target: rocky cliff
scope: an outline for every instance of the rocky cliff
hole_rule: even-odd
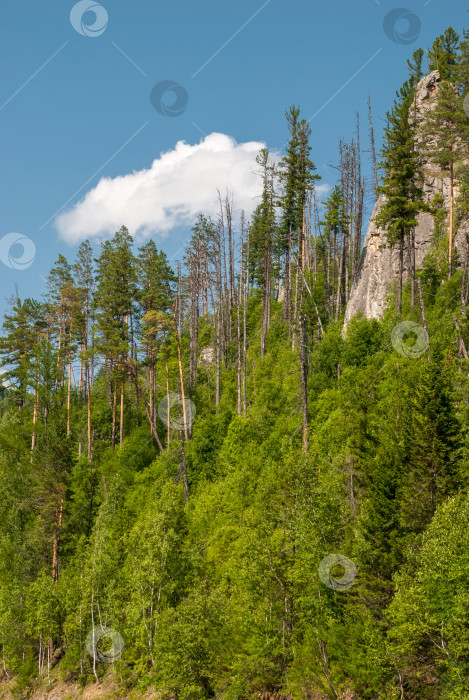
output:
[[[375,218],[383,204],[383,195],[375,204],[366,235],[359,268],[353,284],[345,315],[344,328],[357,312],[361,311],[366,318],[380,318],[384,312],[386,298],[391,284],[398,279],[399,259],[398,249],[391,250],[387,243],[385,231],[375,225]],[[431,202],[437,193],[442,193],[445,201],[445,207],[449,213],[450,194],[449,180],[442,177],[439,167],[428,161],[424,163],[424,181],[423,188],[426,201]],[[416,100],[417,117],[420,122],[427,110],[433,108],[440,81],[439,71],[434,71],[420,81],[416,90]],[[428,213],[420,213],[415,231],[415,260],[417,269],[429,251],[433,233],[434,223],[432,215]],[[455,237],[455,246],[460,256],[465,253],[465,238],[469,228],[469,223],[465,226],[461,226]],[[410,264],[410,250],[406,249],[404,255],[404,282],[409,278],[411,269]]]

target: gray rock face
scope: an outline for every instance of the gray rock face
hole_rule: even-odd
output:
[[[386,232],[375,224],[375,218],[386,200],[381,195],[375,204],[366,235],[359,268],[353,284],[345,315],[344,330],[355,313],[361,311],[366,318],[381,318],[384,311],[386,298],[391,284],[398,279],[399,261],[398,247],[391,251],[386,239]],[[449,214],[450,198],[449,180],[442,177],[438,166],[426,161],[423,168],[424,176],[423,188],[425,201],[431,202],[437,193],[443,194],[446,209]],[[416,90],[416,110],[417,118],[419,122],[434,103],[440,80],[439,71],[434,71],[420,81]],[[415,230],[415,253],[416,269],[420,266],[430,248],[434,227],[433,215],[424,212],[419,214],[418,219],[419,223]],[[469,223],[460,227],[455,237],[455,246],[460,256],[465,255],[465,237],[469,227]],[[404,251],[404,266],[403,281],[408,280],[411,273],[410,252],[406,247]]]
[[[213,347],[209,346],[202,349],[200,353],[199,365],[205,364],[210,365],[214,363],[215,359],[215,352]]]

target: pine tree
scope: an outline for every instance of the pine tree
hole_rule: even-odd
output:
[[[131,245],[132,239],[127,229],[123,227],[114,236],[111,242],[105,241],[98,263],[97,273],[98,285],[95,298],[96,314],[97,349],[104,355],[108,371],[112,416],[111,445],[115,447],[116,431],[117,397],[120,388],[120,445],[123,440],[124,396],[127,361],[131,346],[131,319],[134,312],[134,302],[136,295],[136,272]]]
[[[422,64],[424,53],[423,49],[419,48],[412,55],[411,59],[407,59],[407,65],[410,76],[410,81],[415,85],[422,79],[424,74]]]
[[[81,311],[82,293],[75,284],[72,273],[72,268],[64,256],[60,255],[48,278],[49,293],[48,298],[51,315],[59,318],[59,352],[57,368],[59,381],[62,385],[65,380],[65,367],[67,367],[67,436],[70,432],[71,420],[71,398],[73,367],[73,362],[77,347],[75,341],[80,335],[79,331],[82,324]]]
[[[94,378],[94,356],[92,343],[94,334],[93,299],[95,288],[94,268],[91,244],[85,240],[79,247],[73,268],[75,284],[78,291],[80,306],[80,310],[77,316],[77,333],[80,346],[80,369],[79,390],[86,397],[87,413],[87,456],[90,463],[92,458],[91,449],[91,389]]]
[[[27,298],[23,302],[17,297],[12,304],[12,310],[10,314],[5,314],[3,325],[4,334],[0,342],[1,365],[6,368],[6,377],[10,385],[10,390],[14,395],[21,409],[27,406],[30,396],[29,392],[32,387],[35,393],[35,401],[36,411],[40,377],[41,341],[46,339],[48,335],[48,326],[45,306],[35,300]]]
[[[141,338],[145,348],[146,357],[145,362],[150,390],[149,395],[149,404],[152,417],[155,421],[156,411],[155,401],[156,391],[156,360],[159,347],[155,334],[149,332],[147,320],[151,312],[168,314],[172,302],[171,287],[176,281],[175,276],[169,265],[166,254],[162,251],[158,251],[154,242],[150,241],[140,248],[136,261],[136,275],[138,283],[138,300],[141,307],[142,319]],[[131,359],[136,366],[136,352]]]
[[[432,46],[428,51],[427,57],[429,70],[431,71],[438,70],[440,74],[440,79],[443,80],[453,79],[456,74],[456,68],[458,57],[458,53],[459,35],[450,26],[443,34],[436,38]]]
[[[469,29],[463,31],[463,35],[459,47],[459,51],[457,59],[457,64],[455,72],[455,76],[458,87],[461,94],[466,97],[469,92]]]

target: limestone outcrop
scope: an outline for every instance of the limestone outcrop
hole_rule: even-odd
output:
[[[391,250],[387,243],[385,231],[375,225],[375,218],[384,203],[384,196],[380,196],[375,205],[365,238],[360,262],[346,309],[344,329],[355,314],[360,311],[367,318],[380,318],[384,311],[387,294],[392,283],[398,279],[399,261],[398,249]],[[425,200],[430,203],[438,192],[443,194],[446,209],[449,213],[450,199],[449,179],[442,178],[439,167],[426,161],[423,168],[424,176],[423,188]],[[439,71],[433,71],[419,82],[416,91],[416,105],[417,119],[421,121],[434,102],[440,80]],[[415,230],[415,262],[418,269],[429,250],[433,236],[434,222],[431,214],[424,212],[418,215],[418,225]],[[455,246],[461,258],[465,255],[465,247],[466,233],[469,233],[469,221],[467,224],[460,226],[455,238]],[[404,253],[404,282],[408,280],[411,272],[410,257],[410,250],[406,249]]]

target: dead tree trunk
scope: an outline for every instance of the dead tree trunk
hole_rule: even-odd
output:
[[[242,363],[241,340],[241,302],[243,291],[243,262],[244,216],[244,211],[241,216],[241,228],[240,251],[240,261],[239,278],[237,294],[237,402],[238,416],[242,416]]]
[[[248,224],[247,232],[246,255],[246,260],[245,265],[246,269],[245,276],[244,292],[243,313],[243,414],[246,418],[247,412],[247,393],[246,389],[247,377],[247,310],[249,286],[249,259],[250,237],[250,229]]]
[[[371,102],[371,97],[369,93],[368,98],[368,109],[370,129],[370,136],[372,159],[374,175],[374,180],[375,196],[378,197],[378,175],[376,155],[374,133],[372,113]]]
[[[158,435],[147,401],[140,384],[137,371],[129,357],[127,357],[127,362],[132,373],[141,399],[144,406],[145,410],[150,426],[152,434],[156,441],[161,452],[163,452],[163,447]]]
[[[403,278],[403,266],[404,244],[404,237],[405,236],[401,235],[399,241],[399,264],[398,283],[397,304],[397,308],[399,315],[402,310],[402,300]]]
[[[423,296],[420,278],[418,278],[417,283],[418,285],[421,314],[423,327],[425,332],[425,336],[427,349],[429,345],[429,338],[427,321],[425,312]]]

